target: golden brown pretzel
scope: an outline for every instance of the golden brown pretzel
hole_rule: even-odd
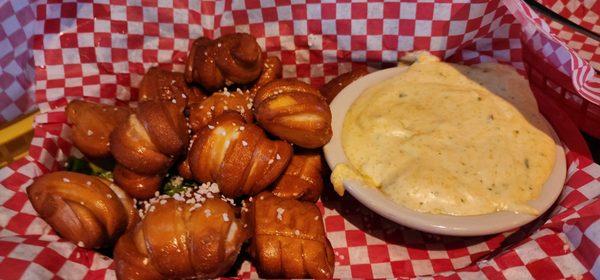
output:
[[[306,153],[304,154],[298,154],[293,156],[290,163],[284,173],[279,179],[275,185],[273,192],[276,196],[287,198],[292,198],[307,201],[315,202],[319,199],[323,186],[322,169],[322,160],[320,154],[316,153]]]
[[[342,90],[351,83],[356,80],[363,76],[367,75],[369,73],[366,68],[361,68],[356,70],[351,71],[338,76],[327,83],[322,87],[321,87],[320,91],[326,99],[329,105],[332,101],[339,93]]]
[[[194,41],[187,60],[185,71],[185,77],[187,82],[194,82],[199,84],[209,90],[216,90],[230,84],[246,84],[250,83],[258,78],[261,72],[263,65],[263,56],[260,47],[252,35],[244,33],[236,33],[223,36],[215,40],[212,40],[202,37]]]
[[[200,102],[207,97],[197,88],[189,86],[185,81],[183,73],[172,72],[155,67],[151,67],[144,76],[139,87],[139,101],[150,100],[159,100],[173,103],[185,108],[187,105]]]
[[[111,135],[110,144],[112,153],[116,161],[135,173],[153,175],[164,172],[172,163],[174,158],[182,153],[187,145],[189,136],[187,130],[187,125],[181,108],[169,102],[155,101],[141,101],[134,114],[130,115],[128,120],[117,127]]]
[[[35,180],[33,184],[27,188],[27,193],[34,208],[43,219],[61,236],[85,248],[97,248],[111,246],[124,231],[136,224],[139,218],[133,204],[133,199],[117,186],[98,177],[64,171],[60,171],[43,175]]]
[[[270,193],[264,192],[254,198],[253,202],[249,206],[249,211],[242,214],[249,228],[255,230],[248,250],[253,259],[261,277],[272,278],[332,278],[334,267],[334,256],[332,248],[326,236],[320,211],[316,205],[312,203],[277,197]]]
[[[252,110],[252,101],[247,93],[240,90],[232,92],[225,91],[217,92],[200,103],[194,104],[190,107],[189,117],[189,121],[191,128],[194,133],[200,130],[210,123],[212,120],[226,112],[238,112],[243,117],[245,121],[249,123],[253,122],[254,118]]]
[[[116,164],[113,173],[114,182],[134,198],[141,200],[148,199],[154,196],[156,191],[158,191],[164,174],[154,174],[150,175],[140,174],[132,171],[120,164]]]
[[[188,159],[194,179],[205,182],[216,182],[219,186],[222,194],[231,198],[235,198],[241,195],[258,193],[274,181],[283,171],[289,162],[292,154],[291,146],[283,141],[275,141],[268,139],[262,130],[257,125],[245,123],[239,114],[229,112],[218,117],[205,128],[199,132],[188,155]]]
[[[240,220],[236,217],[234,209],[230,204],[219,199],[208,199],[198,207],[184,202],[171,199],[167,199],[163,202],[155,204],[155,211],[148,212],[145,217],[134,229],[120,238],[114,251],[117,279],[123,279],[210,278],[220,276],[229,270],[234,263],[238,255],[242,244],[247,238],[247,232]]]
[[[330,139],[332,134],[331,123],[331,114],[330,109],[323,96],[321,96],[318,90],[307,84],[295,79],[283,79],[273,81],[260,88],[254,100],[255,116],[261,126],[270,133],[299,146],[307,148],[316,148],[325,145]]]
[[[131,112],[130,108],[105,105],[78,100],[73,100],[67,105],[66,112],[68,121],[72,126],[71,139],[76,147],[86,156],[92,158],[103,158],[110,157],[109,138],[110,134],[117,125],[125,121]]]
[[[251,97],[254,98],[258,90],[263,86],[272,81],[277,79],[281,79],[282,75],[282,65],[281,60],[277,57],[270,57],[265,58],[263,69],[259,78],[251,88],[249,92]]]
[[[186,156],[177,166],[177,171],[179,175],[180,176],[185,179],[189,180],[193,179],[193,174],[192,174],[188,159]]]

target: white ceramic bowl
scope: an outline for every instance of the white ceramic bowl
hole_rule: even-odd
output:
[[[412,228],[431,233],[458,236],[474,236],[492,234],[507,231],[516,228],[534,220],[538,216],[503,211],[482,215],[462,216],[440,215],[417,212],[394,202],[377,189],[369,187],[358,181],[348,180],[343,182],[347,191],[364,205],[387,219]],[[324,152],[327,163],[333,169],[337,164],[347,162],[341,140],[341,134],[343,123],[346,113],[356,98],[362,94],[369,87],[397,75],[406,69],[406,67],[396,67],[372,73],[361,78],[351,84],[341,91],[331,104],[333,136],[330,142],[324,146]],[[530,201],[530,205],[538,210],[540,215],[550,208],[559,196],[563,187],[566,174],[566,164],[564,151],[556,134],[552,131],[556,144],[556,159],[554,168],[551,175],[543,187],[540,195],[537,199]]]

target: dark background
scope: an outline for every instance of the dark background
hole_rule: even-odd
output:
[[[600,139],[595,138],[591,136],[590,136],[584,132],[582,132],[583,135],[588,144],[594,160],[596,163],[600,163]]]

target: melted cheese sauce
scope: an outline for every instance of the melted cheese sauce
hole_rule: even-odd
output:
[[[417,211],[439,214],[459,215],[475,215],[504,210],[533,214],[538,212],[526,203],[538,196],[553,167],[555,158],[555,144],[537,111],[537,105],[526,81],[508,66],[489,64],[472,67],[461,66],[440,62],[426,54],[400,75],[366,90],[353,104],[345,117],[342,134],[343,148],[349,162],[335,167],[331,179],[338,192],[343,192],[343,181],[348,179],[361,180],[367,184],[379,188],[395,202]]]

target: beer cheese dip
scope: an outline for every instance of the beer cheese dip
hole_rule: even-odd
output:
[[[470,67],[445,63],[424,52],[404,73],[368,89],[353,103],[345,117],[342,132],[342,146],[348,162],[336,165],[330,178],[337,192],[343,194],[343,180],[359,180],[370,186],[378,188],[395,202],[416,211],[460,216],[485,214],[503,210],[534,215],[538,212],[526,203],[538,196],[553,167],[556,154],[555,143],[537,108],[536,102],[526,80],[508,66],[490,63]]]

